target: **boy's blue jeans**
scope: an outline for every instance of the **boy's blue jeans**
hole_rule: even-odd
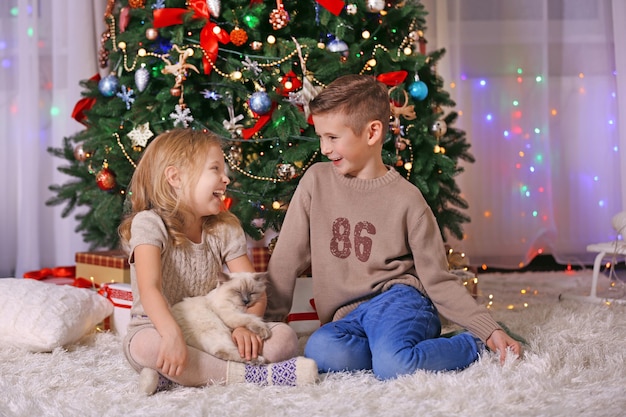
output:
[[[327,323],[312,334],[305,347],[305,356],[315,360],[321,372],[371,370],[380,379],[390,379],[402,375],[414,373],[418,369],[434,371],[457,370],[465,368],[475,361],[478,357],[477,345],[473,336],[466,332],[448,338],[440,337],[441,323],[438,314],[431,301],[414,288],[403,284],[396,284],[387,291],[361,304],[354,310],[338,321]]]

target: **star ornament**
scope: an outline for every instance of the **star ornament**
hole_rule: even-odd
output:
[[[148,141],[154,134],[150,130],[149,126],[149,122],[139,125],[132,130],[128,134],[132,142],[133,146],[146,147]]]

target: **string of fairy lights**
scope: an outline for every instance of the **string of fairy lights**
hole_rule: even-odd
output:
[[[221,69],[202,45],[194,43],[177,45],[173,43],[172,48],[180,52],[179,59],[176,63],[170,61],[170,53],[160,53],[148,50],[144,47],[131,48],[124,41],[118,41],[117,33],[119,25],[113,13],[114,1],[109,0],[105,14],[107,30],[102,36],[102,45],[110,39],[113,51],[121,52],[122,58],[121,66],[126,73],[136,71],[135,77],[137,82],[148,77],[145,67],[149,59],[154,58],[167,63],[162,72],[176,77],[176,84],[171,90],[172,95],[179,97],[179,102],[171,116],[177,124],[181,124],[186,127],[193,119],[191,112],[186,106],[184,100],[184,89],[185,71],[191,69],[198,71],[195,67],[186,63],[186,59],[199,53],[208,63],[212,70],[221,77],[230,81],[245,83],[250,82],[239,69],[228,71]],[[261,181],[281,182],[288,181],[295,176],[301,176],[309,168],[319,155],[319,149],[298,166],[287,169],[277,165],[277,176],[258,175],[241,167],[241,160],[236,157],[240,152],[236,149],[230,153],[224,153],[231,169],[250,178]],[[303,54],[300,49],[307,49],[306,45],[299,46],[296,41],[296,48],[281,57],[272,58],[247,55],[246,60],[262,58],[265,62],[254,61],[254,66],[261,69],[276,68],[298,55],[304,71],[308,57],[305,50]],[[405,36],[397,50],[397,54],[412,55],[418,47],[423,54],[425,43],[422,31],[417,29],[417,22],[414,18],[409,25],[409,35]],[[399,114],[406,117],[406,113],[399,113],[394,122],[397,145],[397,157],[400,161],[399,152],[408,148],[408,160],[402,162],[407,179],[411,176],[413,161],[413,151],[410,141],[403,138],[399,131]],[[370,59],[366,60],[359,74],[370,73],[377,64],[376,56],[379,51],[388,53],[389,49],[381,44],[377,44],[372,49]],[[304,77],[317,87],[309,87],[313,94],[326,86],[309,71],[305,71]],[[123,146],[119,132],[114,132],[113,136],[127,161],[135,168],[136,163]],[[246,42],[248,36],[237,25],[231,34],[234,43]],[[223,121],[234,128],[239,127],[238,131],[232,132],[231,140],[239,133],[241,125],[236,123],[233,116],[230,121]],[[146,38],[153,40],[158,36],[158,31],[149,27],[146,31]],[[368,39],[374,35],[380,28],[371,33],[365,29],[362,33],[362,39]],[[132,89],[124,95],[117,94],[128,104],[131,99]],[[107,52],[101,50],[101,66],[105,66],[108,56]],[[272,44],[277,41],[275,36],[271,34],[266,37],[266,43]],[[220,53],[226,54],[230,53],[240,56],[240,52],[230,51],[226,48],[220,48]],[[132,7],[143,7],[144,3],[139,0],[128,3]],[[433,130],[438,140],[445,132],[445,126],[443,130]],[[217,35],[223,30],[219,25],[214,25],[212,30]],[[267,140],[257,132],[252,140]],[[414,125],[406,124],[404,132],[410,132]],[[438,144],[433,152],[446,152]],[[138,151],[141,147],[134,142],[133,150]],[[318,48],[332,47],[320,42]],[[81,149],[76,149],[77,154],[86,155]],[[99,175],[94,169],[90,167],[90,172]],[[134,130],[129,133],[137,135],[138,131]],[[120,126],[120,133],[124,127],[123,122]],[[105,159],[103,170],[107,168]],[[406,103],[400,109],[407,108]],[[284,85],[289,88],[289,81]],[[343,44],[335,47],[342,48]],[[276,23],[282,25],[287,23]]]

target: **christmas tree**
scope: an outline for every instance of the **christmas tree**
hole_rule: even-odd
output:
[[[392,116],[384,149],[384,160],[421,190],[437,218],[444,240],[448,234],[462,239],[462,225],[470,219],[461,211],[468,207],[454,179],[462,170],[458,160],[473,161],[464,132],[450,127],[458,116],[453,111],[444,116],[443,108],[455,106],[435,70],[444,50],[427,53],[424,36],[426,12],[418,0],[387,1],[375,0],[345,2],[340,0],[262,2],[258,0],[109,0],[104,16],[108,29],[102,34],[101,65],[109,74],[82,81],[84,96],[75,107],[73,117],[85,125],[85,129],[64,140],[63,147],[49,150],[69,163],[58,169],[74,178],[67,183],[50,187],[56,194],[47,204],[65,204],[63,216],[69,215],[77,206],[87,206],[77,217],[80,231],[93,248],[113,248],[118,244],[117,227],[123,215],[126,189],[144,149],[156,135],[175,127],[211,130],[223,138],[224,153],[232,180],[224,203],[239,217],[247,234],[259,240],[269,228],[279,232],[291,196],[301,177],[311,165],[323,159],[307,107],[318,92],[338,76],[355,73],[373,76],[388,86]]]

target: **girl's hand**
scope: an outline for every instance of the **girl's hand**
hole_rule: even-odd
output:
[[[188,358],[188,351],[187,346],[182,335],[177,335],[175,336],[168,336],[162,337],[156,364],[161,373],[171,377],[180,376],[183,372],[187,364]]]
[[[262,353],[263,343],[263,339],[259,336],[244,327],[238,327],[232,331],[232,339],[239,351],[241,358],[249,361],[257,358]]]

